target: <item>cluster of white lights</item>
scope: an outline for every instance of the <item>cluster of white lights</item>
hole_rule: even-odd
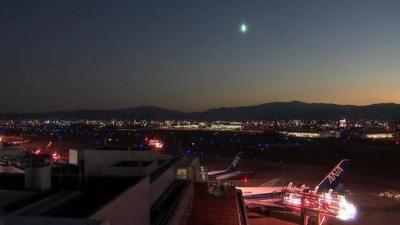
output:
[[[162,149],[164,146],[163,142],[161,140],[157,139],[151,139],[148,141],[148,145],[153,148],[158,149]]]
[[[385,139],[392,138],[394,137],[394,133],[378,133],[376,134],[367,134],[366,136],[367,138],[376,139]]]
[[[339,208],[338,215],[337,217],[342,220],[351,220],[355,219],[357,212],[355,205],[347,201],[344,197],[340,197],[339,202]]]
[[[304,206],[302,203],[302,194],[294,194],[290,193],[284,197],[284,202],[289,205],[296,207],[315,207],[316,204],[320,206],[316,206],[324,211],[328,210],[328,214],[336,217],[341,220],[347,221],[349,220],[353,220],[356,218],[357,210],[355,206],[351,203],[346,200],[345,196],[339,195],[332,196],[330,192],[328,193],[324,193],[318,196],[318,203],[313,202],[313,199],[316,200],[317,198],[305,198],[304,201]],[[326,203],[328,205],[326,209],[325,207]],[[316,197],[317,195],[313,196]]]

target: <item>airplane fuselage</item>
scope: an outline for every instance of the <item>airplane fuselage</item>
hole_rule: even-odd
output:
[[[280,201],[282,198],[283,193],[284,189],[281,187],[236,187],[236,189],[241,190],[243,195],[244,201],[247,206],[253,205],[262,206],[276,206],[276,202]]]

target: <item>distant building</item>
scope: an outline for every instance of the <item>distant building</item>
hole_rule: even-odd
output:
[[[281,132],[287,136],[293,137],[306,138],[317,138],[321,136],[319,133],[315,132],[309,132],[303,131],[305,132]]]
[[[347,123],[346,119],[341,119],[343,120],[339,120],[339,127],[343,128],[347,127]]]
[[[219,121],[211,123],[210,128],[212,130],[242,130],[243,126],[244,125],[240,122],[230,122],[222,121]]]
[[[372,139],[390,139],[395,137],[395,133],[387,132],[383,133],[371,133],[365,134],[365,138]]]

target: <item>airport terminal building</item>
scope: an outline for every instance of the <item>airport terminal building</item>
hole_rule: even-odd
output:
[[[41,166],[26,168],[24,173],[0,173],[0,224],[8,225],[21,224],[111,224],[130,225],[139,224],[143,225],[158,224],[194,224],[190,218],[202,213],[203,208],[200,204],[207,204],[206,210],[219,201],[226,205],[225,210],[229,210],[229,219],[220,221],[234,221],[226,224],[247,224],[247,219],[240,192],[228,187],[225,192],[207,192],[208,182],[197,182],[199,163],[197,159],[193,160],[183,157],[175,157],[158,153],[150,150],[140,150],[121,148],[102,148],[98,149],[70,150],[68,166],[53,167],[49,166]],[[219,216],[207,211],[203,219],[215,219]],[[198,202],[208,198],[208,202]],[[213,198],[219,199],[213,202]]]

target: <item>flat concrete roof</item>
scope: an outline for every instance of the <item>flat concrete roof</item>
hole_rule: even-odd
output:
[[[3,207],[5,207],[11,203],[21,200],[28,197],[32,196],[35,192],[31,191],[22,191],[4,190],[0,190],[0,200],[1,198],[0,205],[0,217],[8,214],[7,210]]]
[[[83,179],[82,186],[84,186],[80,189],[81,193],[77,196],[68,200],[68,201],[53,208],[42,214],[42,216],[57,217],[85,218],[89,216],[106,204],[111,200],[118,196],[124,191],[133,185],[134,185],[142,178],[136,177],[87,177]]]
[[[189,213],[189,217],[182,222],[182,225],[238,225],[245,224],[245,220],[244,215],[240,210],[240,200],[238,196],[238,191],[232,186],[226,186],[225,188],[221,188],[220,193],[214,195],[209,193],[209,188],[208,183],[195,183],[194,188],[194,195],[191,209]],[[219,188],[214,189],[219,191]]]
[[[4,174],[0,177],[0,182],[9,183],[1,186],[4,189],[0,191],[0,216],[9,215],[20,211],[30,207],[39,202],[45,202],[36,206],[32,216],[60,217],[85,218],[95,212],[114,198],[118,196],[127,189],[138,182],[142,178],[136,177],[82,177],[79,182],[79,176],[75,175],[52,176],[52,183],[53,189],[49,191],[24,191],[23,187],[24,180],[24,176],[18,175],[12,175],[8,174],[6,177]],[[63,199],[59,194],[60,192],[75,193],[72,197]],[[47,199],[53,198],[57,195],[58,204],[54,201],[47,201]],[[48,204],[55,204],[50,206]]]
[[[129,160],[131,161],[126,160],[125,161],[121,161],[116,163],[110,166],[117,167],[137,167],[142,166],[140,167],[145,167],[151,164],[153,162],[151,161],[143,161]]]
[[[129,149],[129,147],[127,146],[104,146],[102,147],[97,148],[93,149],[89,149],[92,150],[107,150],[124,151],[128,151]],[[143,145],[143,147],[141,147],[135,146],[131,147],[130,151],[148,151],[151,149]]]

